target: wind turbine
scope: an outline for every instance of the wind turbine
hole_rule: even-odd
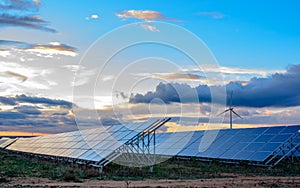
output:
[[[233,113],[240,118],[243,119],[242,117],[235,112],[232,104],[232,98],[233,92],[231,91],[230,105],[229,105],[228,109],[227,109],[221,113],[217,115],[219,116],[224,113],[228,112],[229,110],[230,116],[230,129],[232,129],[232,113]]]

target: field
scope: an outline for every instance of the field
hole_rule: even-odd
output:
[[[104,173],[99,174],[97,169],[87,168],[84,166],[74,166],[64,163],[56,163],[52,161],[39,160],[36,158],[29,158],[16,154],[8,153],[4,151],[0,151],[0,187],[18,187],[22,186],[33,187],[57,186],[74,187],[88,186],[103,187],[180,187],[184,186],[189,187],[242,187],[297,187],[300,183],[300,165],[282,165],[272,169],[264,167],[258,167],[242,165],[232,165],[220,164],[216,162],[209,163],[197,161],[185,161],[173,159],[155,166],[153,172],[149,172],[148,168],[140,169],[121,166],[115,164],[111,164],[104,168]]]

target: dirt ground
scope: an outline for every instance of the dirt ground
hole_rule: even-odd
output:
[[[131,181],[122,181],[100,180],[87,180],[82,183],[68,182],[62,182],[54,180],[50,180],[46,178],[19,178],[21,177],[9,179],[10,183],[4,183],[0,184],[0,187],[26,186],[27,187],[225,187],[288,187],[300,187],[300,177],[267,177],[249,176],[245,176],[230,174],[231,178],[220,178],[208,179],[186,180],[166,180],[168,179],[157,180]]]

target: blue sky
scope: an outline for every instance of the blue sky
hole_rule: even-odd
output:
[[[128,122],[146,118],[155,111],[151,116],[159,117],[161,113],[177,118],[182,117],[192,119],[197,129],[202,129],[207,123],[211,113],[210,93],[205,88],[218,88],[221,83],[227,91],[234,90],[235,103],[240,114],[245,116],[244,120],[236,119],[236,123],[245,126],[288,124],[299,124],[300,102],[300,92],[297,86],[300,82],[298,71],[300,62],[300,25],[298,24],[300,16],[300,1],[283,1],[222,1],[218,0],[196,1],[112,1],[78,0],[74,1],[60,0],[0,0],[0,86],[1,106],[0,117],[2,121],[0,131],[62,132],[75,129],[71,127],[76,115],[71,107],[59,105],[57,100],[75,102],[79,117],[85,126],[95,126],[97,119],[105,120],[105,123]],[[99,68],[102,64],[101,57],[85,59],[84,53],[89,54],[89,47],[100,38],[125,25],[134,23],[143,32],[161,33],[166,32],[160,24],[167,23],[181,27],[201,39],[214,56],[219,66],[218,71],[210,67],[204,71],[199,71],[188,57],[176,49],[161,45],[145,44],[128,48],[115,56],[104,72],[99,73]],[[178,100],[174,94],[172,87],[176,88],[188,97],[188,92],[197,92],[197,102],[187,104]],[[109,49],[125,38],[133,40],[138,36],[134,34],[124,35],[120,34],[105,47]],[[222,74],[224,82],[208,80],[206,76]],[[82,96],[73,101],[73,94],[74,85]],[[167,30],[167,36],[178,40],[174,30]],[[82,115],[92,110],[97,111],[99,117]],[[188,129],[189,123],[179,123],[175,121],[173,123]],[[94,96],[87,96],[85,91],[94,88]],[[31,100],[23,102],[18,99],[24,95]],[[218,103],[220,109],[224,109],[226,105]],[[163,101],[150,102],[157,97]],[[161,88],[167,93],[162,96]],[[224,124],[229,120],[225,115]],[[192,114],[199,109],[199,114]],[[21,119],[12,120],[15,116]],[[45,103],[42,99],[50,99]],[[49,124],[49,118],[54,121]],[[182,108],[186,110],[183,114]]]
[[[241,65],[247,67],[272,69],[277,68],[283,68],[288,64],[296,64],[299,60],[299,55],[296,53],[299,48],[299,36],[300,30],[298,22],[299,14],[299,2],[295,1],[289,1],[285,2],[281,1],[217,1],[171,2],[152,1],[144,4],[139,2],[131,1],[124,2],[120,1],[99,2],[91,1],[85,1],[84,3],[80,1],[73,2],[63,1],[44,1],[40,13],[46,18],[50,18],[52,27],[58,28],[59,32],[64,36],[66,41],[85,48],[96,39],[103,34],[119,26],[136,21],[138,19],[129,19],[125,21],[120,20],[115,16],[116,12],[126,10],[154,10],[160,12],[169,18],[174,18],[183,21],[175,23],[186,28],[200,37],[209,47],[222,65],[235,66]],[[86,21],[84,18],[89,16],[95,14],[99,15],[99,19]],[[214,17],[213,13],[220,14]]]

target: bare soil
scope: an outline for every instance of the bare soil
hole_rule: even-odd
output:
[[[225,175],[230,176],[230,178],[216,178],[208,179],[186,180],[172,180],[166,179],[156,180],[152,179],[140,181],[123,181],[101,180],[86,180],[82,183],[70,182],[63,182],[55,180],[50,180],[46,178],[40,178],[20,177],[8,178],[9,182],[0,184],[0,187],[18,187],[22,186],[29,187],[224,187],[222,188],[229,187],[300,187],[300,177],[277,177],[263,176],[265,177],[257,176],[248,176],[233,174],[222,174]]]

